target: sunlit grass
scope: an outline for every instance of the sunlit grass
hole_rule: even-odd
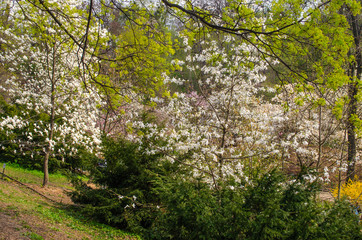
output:
[[[43,174],[41,171],[37,170],[31,170],[23,168],[20,167],[14,164],[6,164],[5,170],[5,174],[10,176],[23,183],[33,183],[37,184],[38,182],[40,185],[43,179]],[[51,182],[55,184],[68,184],[69,182],[66,176],[63,175],[58,173],[54,173],[49,175],[50,181]],[[3,172],[3,163],[1,163],[1,172]]]
[[[69,239],[78,237],[75,235],[87,235],[92,237],[89,239],[140,239],[138,236],[130,234],[103,224],[96,223],[85,217],[81,214],[79,210],[69,206],[50,202],[26,188],[17,184],[13,184],[11,180],[7,178],[0,180],[0,200],[2,207],[0,207],[0,212],[10,212],[15,215],[14,217],[19,218],[23,215],[31,215],[47,225],[51,231],[66,233]],[[42,171],[24,169],[13,165],[7,165],[5,169],[5,174],[24,183],[41,185],[43,177]],[[50,174],[50,180],[53,186],[57,186],[62,187],[66,186],[70,187],[68,179],[64,176],[60,174]],[[24,224],[23,228],[30,231],[25,232],[27,238],[34,239],[41,239],[41,233],[37,232],[31,229],[26,229]]]

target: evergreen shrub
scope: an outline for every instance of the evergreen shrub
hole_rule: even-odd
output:
[[[361,230],[357,217],[353,214],[348,202],[340,201],[333,203],[322,203],[315,199],[319,188],[318,184],[309,182],[301,175],[292,181],[287,180],[284,175],[275,170],[260,176],[243,185],[238,185],[231,180],[226,179],[215,188],[200,179],[193,179],[192,174],[175,163],[170,163],[162,160],[162,155],[152,155],[146,154],[143,146],[123,140],[105,139],[103,149],[105,157],[94,162],[95,166],[91,174],[96,187],[90,187],[79,181],[75,181],[76,191],[71,195],[74,201],[83,205],[82,211],[87,215],[114,226],[138,233],[145,239],[283,239],[362,239]]]

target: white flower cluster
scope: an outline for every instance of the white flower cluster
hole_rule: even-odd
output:
[[[0,119],[0,127],[9,137],[14,134],[14,141],[22,140],[22,144],[25,144],[32,148],[36,146],[43,148],[44,152],[49,150],[54,154],[76,154],[80,145],[91,152],[99,149],[101,133],[97,123],[99,119],[100,112],[99,108],[103,103],[96,87],[92,85],[89,74],[84,74],[78,62],[80,53],[66,34],[53,23],[50,16],[44,15],[37,9],[25,2],[18,2],[29,11],[29,17],[39,18],[47,21],[45,32],[33,25],[33,21],[28,21],[14,17],[14,21],[22,22],[17,29],[11,28],[1,29],[0,42],[6,45],[5,50],[0,52],[0,64],[8,70],[13,76],[8,78],[1,90],[7,91],[13,104],[20,106],[15,116],[8,116]],[[80,13],[76,7],[79,3],[75,1],[64,0],[48,2],[52,8],[67,10],[63,7],[73,8],[73,14]],[[93,25],[90,29],[89,40],[98,38],[98,27]],[[71,24],[82,24],[84,19],[75,17]],[[85,61],[89,60],[93,57],[86,54]],[[97,71],[97,69],[87,68],[88,72]],[[13,11],[14,15],[20,10],[15,7]],[[34,33],[32,30],[39,31]]]
[[[155,98],[160,114],[166,116],[164,121],[165,127],[161,128],[158,124],[145,124],[140,121],[132,121],[132,129],[138,129],[134,133],[143,133],[132,135],[132,139],[141,142],[147,141],[151,138],[161,140],[168,143],[162,146],[150,146],[149,153],[161,152],[165,153],[170,161],[174,161],[180,155],[186,154],[190,157],[184,163],[194,167],[194,177],[203,177],[207,181],[215,184],[218,180],[230,177],[241,183],[249,180],[244,173],[246,168],[251,168],[250,161],[260,160],[255,164],[261,164],[261,160],[277,156],[280,152],[274,135],[276,124],[280,124],[287,120],[281,107],[266,102],[255,96],[262,90],[267,90],[260,85],[266,79],[262,73],[266,68],[266,62],[258,55],[256,50],[251,46],[235,39],[231,40],[227,44],[215,41],[202,42],[202,53],[192,54],[192,47],[185,48],[188,54],[184,64],[189,71],[194,71],[196,76],[200,76],[198,81],[198,90],[187,93],[176,93],[177,97],[173,97],[162,100]],[[186,84],[190,80],[170,78],[165,75],[166,83]],[[184,44],[191,42],[184,36]]]

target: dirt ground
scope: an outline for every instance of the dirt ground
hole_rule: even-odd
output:
[[[45,188],[35,184],[26,184],[28,185],[32,188],[37,191],[58,203],[63,204],[73,204],[72,200],[71,199],[67,194],[67,192],[70,192],[64,188],[56,187],[51,185],[51,184]]]
[[[323,201],[332,201],[330,202],[334,201],[334,199],[333,195],[329,192],[322,191],[321,193],[320,191],[318,198]]]
[[[28,215],[20,213],[15,210],[7,210],[3,211],[3,206],[1,206],[2,211],[0,213],[0,239],[7,240],[30,239],[83,239],[88,237],[86,236],[80,236],[70,237],[69,233],[64,232],[59,230],[56,225],[45,222],[41,219],[32,215]]]

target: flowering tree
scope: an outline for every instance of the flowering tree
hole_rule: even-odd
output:
[[[222,12],[215,6],[203,5],[201,1],[188,1],[185,5],[181,2],[162,0],[172,13],[176,14],[186,22],[191,19],[206,27],[230,34],[239,36],[255,46],[260,54],[278,60],[280,64],[276,68],[270,65],[277,74],[277,77],[286,83],[298,83],[298,88],[309,92],[314,91],[318,98],[328,100],[328,92],[348,86],[349,90],[347,94],[349,100],[345,102],[349,109],[345,112],[348,124],[346,124],[348,144],[348,171],[347,178],[353,178],[355,171],[355,166],[357,158],[357,134],[361,125],[358,112],[359,86],[361,79],[361,70],[362,60],[360,48],[361,36],[361,1],[287,1],[283,0],[271,1],[227,0]],[[343,112],[342,98],[331,108],[339,108]],[[280,71],[281,66],[286,71]]]
[[[210,180],[216,188],[219,182],[230,177],[235,178],[239,183],[250,176],[244,176],[245,171],[251,173],[255,168],[264,166],[280,153],[274,140],[274,126],[284,121],[282,108],[264,101],[261,97],[256,97],[259,92],[272,90],[261,86],[265,79],[263,72],[266,68],[266,63],[261,60],[254,48],[241,40],[227,36],[213,39],[209,35],[210,41],[200,41],[202,51],[198,53],[193,52],[193,40],[184,36],[185,50],[187,54],[185,61],[175,60],[175,64],[181,64],[195,75],[197,84],[195,89],[190,86],[187,93],[175,93],[171,96],[162,98],[158,97],[152,99],[159,107],[156,114],[159,118],[163,117],[165,127],[161,128],[156,123],[132,122],[133,129],[138,129],[136,138],[141,142],[153,138],[161,140],[168,143],[160,147],[154,146],[149,149],[150,153],[161,151],[168,156],[169,161],[181,161],[180,155],[187,158],[181,162],[193,167],[195,175]],[[188,80],[167,76],[164,83],[189,86],[192,79]]]
[[[48,162],[51,155],[75,154],[80,146],[91,152],[96,150],[100,142],[100,132],[96,124],[98,119],[99,112],[98,107],[103,103],[95,87],[91,84],[89,74],[85,74],[96,70],[89,64],[85,70],[81,68],[86,66],[77,64],[80,58],[90,61],[92,57],[86,52],[80,51],[54,22],[50,17],[26,2],[20,2],[12,10],[12,24],[17,24],[18,28],[12,28],[8,26],[2,26],[0,42],[5,48],[0,54],[1,64],[12,74],[1,88],[9,92],[10,102],[21,109],[15,114],[3,117],[0,123],[1,129],[15,142],[19,143],[20,151],[31,153],[28,155],[39,154],[44,154],[44,177],[43,186],[46,186],[49,180],[48,173]],[[64,3],[63,10],[75,15],[73,21],[70,25],[84,21],[78,16],[82,13],[75,8],[75,4],[66,1],[57,3],[59,8]],[[93,41],[101,41],[95,27],[88,34],[88,44],[94,44]],[[27,15],[23,15],[22,8],[27,8]]]

